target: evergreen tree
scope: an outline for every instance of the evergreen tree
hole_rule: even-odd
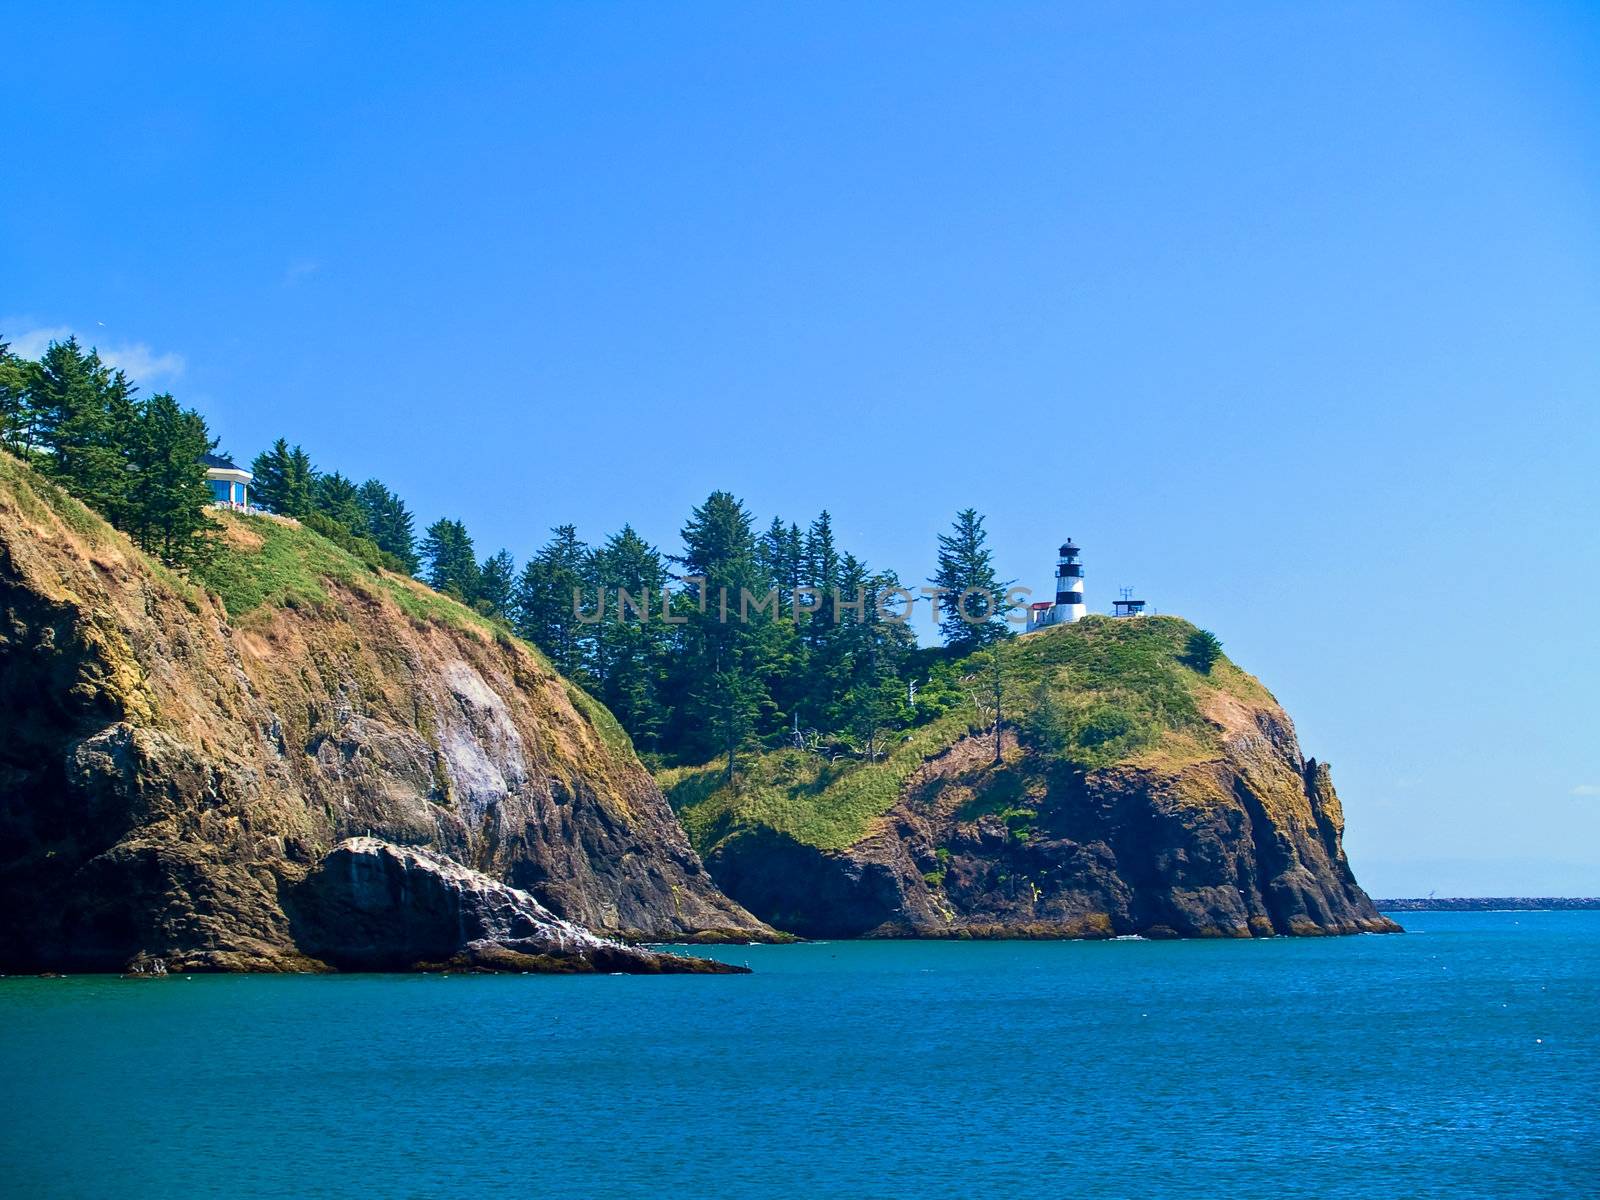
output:
[[[790,571],[789,587],[794,588],[802,586],[807,583],[807,568],[805,552],[805,535],[797,523],[791,522],[786,533],[786,556]]]
[[[365,508],[361,505],[358,487],[339,471],[317,476],[313,486],[314,510],[336,522],[357,537],[368,537]]]
[[[843,732],[848,722],[841,702],[850,688],[857,656],[863,645],[857,629],[872,598],[865,595],[867,573],[864,564],[849,553],[839,559],[836,552],[828,588],[822,595],[822,609],[807,618],[806,638],[808,668],[805,679],[807,687],[802,708],[808,720],[822,730],[836,734]],[[824,557],[811,560],[811,569],[824,570]],[[854,609],[858,599],[864,603],[862,613]]]
[[[484,560],[479,569],[477,590],[473,598],[476,606],[487,615],[498,617],[508,617],[512,608],[512,599],[515,583],[515,566],[513,557],[507,550],[501,549],[495,554]]]
[[[599,698],[615,714],[641,750],[658,749],[665,714],[661,694],[662,675],[669,650],[669,627],[662,619],[666,572],[659,552],[627,525],[593,553],[588,577],[607,589],[608,610],[604,619],[592,627],[592,654],[590,666]],[[621,589],[642,607],[643,617],[636,616],[630,606],[624,618],[618,615]]]
[[[767,580],[781,589],[786,587],[787,569],[787,530],[781,518],[774,517],[766,532],[762,534],[757,547],[757,564]]]
[[[731,783],[735,778],[739,755],[744,751],[756,725],[765,698],[758,684],[749,671],[736,664],[712,673],[694,693],[698,714],[705,719],[707,728],[717,749],[725,757],[724,780]]]
[[[472,541],[463,522],[442,518],[428,527],[421,551],[426,567],[426,581],[435,589],[468,603],[477,593],[479,570]]]
[[[906,723],[905,684],[888,671],[869,663],[840,698],[841,725],[858,752],[869,762],[877,761],[887,753],[892,735]]]
[[[1004,593],[1013,581],[999,581],[995,573],[983,526],[984,520],[973,508],[967,508],[958,513],[950,534],[939,536],[938,570],[932,582],[945,591],[939,598],[941,633],[949,646],[963,652],[992,643],[1008,636],[1010,632],[1004,622],[1008,610]]]
[[[133,387],[122,372],[107,369],[95,351],[84,352],[73,336],[63,342],[51,342],[29,381],[28,405],[35,419],[35,436],[46,455],[46,469],[68,489],[116,525],[125,519],[130,485],[127,457],[134,419]]]
[[[395,558],[406,572],[413,574],[417,572],[419,564],[415,541],[413,517],[402,500],[376,479],[369,479],[358,489],[358,498],[364,514],[368,534],[381,550]]]
[[[97,356],[83,352],[74,336],[63,342],[50,342],[30,382],[29,405],[34,415],[40,447],[58,461],[51,469],[54,474],[64,474],[58,462],[71,436],[71,428],[81,415],[99,408],[99,376],[104,373]]]
[[[1190,636],[1186,646],[1186,659],[1193,668],[1202,673],[1209,673],[1214,665],[1222,656],[1222,644],[1213,632],[1201,629]]]
[[[805,585],[815,589],[822,602],[821,607],[809,620],[809,643],[815,647],[826,637],[827,631],[834,623],[834,592],[841,589],[840,567],[841,561],[832,530],[831,516],[825,509],[811,525],[805,538]]]
[[[143,403],[136,414],[131,438],[130,461],[132,480],[128,510],[128,529],[143,547],[170,565],[187,568],[208,560],[215,548],[210,534],[215,526],[207,512],[212,499],[201,458],[216,446],[198,412],[182,409],[170,394],[158,393]]]
[[[276,513],[284,513],[285,476],[288,464],[289,450],[286,440],[279,437],[270,449],[257,454],[251,464],[250,500],[256,505]]]
[[[252,475],[251,494],[253,502],[278,514],[303,519],[319,509],[316,502],[318,474],[304,450],[298,444],[292,448],[280,437],[269,450],[257,455],[251,466]]]
[[[583,668],[587,625],[575,616],[574,592],[590,592],[585,572],[591,556],[571,524],[552,529],[552,540],[524,567],[513,594],[514,626],[519,634],[542,648],[561,672],[576,678]]]
[[[821,665],[813,669],[813,675],[822,679],[830,690],[830,712],[833,726],[845,732],[867,761],[874,761],[886,751],[888,737],[911,720],[902,673],[916,644],[908,623],[898,622],[880,610],[880,600],[901,583],[893,572],[874,573],[848,552],[841,561],[841,586],[848,597],[864,596],[865,602],[859,612],[853,608],[844,613],[845,620],[829,635]]]
[[[1023,726],[1023,735],[1032,746],[1051,754],[1060,754],[1066,752],[1072,741],[1071,713],[1060,697],[1061,682],[1048,677],[1040,681],[1035,690],[1033,706]]]
[[[290,451],[285,475],[284,514],[303,518],[315,511],[316,485],[319,473],[306,452],[297,444]]]
[[[20,456],[27,454],[34,441],[33,414],[28,398],[31,377],[35,368],[34,364],[11,353],[9,344],[0,337],[0,448]]]
[[[751,616],[742,604],[746,590],[758,601],[764,601],[771,586],[760,566],[750,514],[732,494],[718,491],[694,510],[682,531],[684,554],[673,560],[683,566],[685,579],[704,579],[703,584],[686,583],[676,606],[686,622],[680,626],[667,687],[674,709],[670,733],[674,746],[691,755],[725,754],[730,777],[746,740],[758,731],[763,714],[775,725],[782,720],[773,703],[767,681],[780,664],[788,628],[760,615]]]

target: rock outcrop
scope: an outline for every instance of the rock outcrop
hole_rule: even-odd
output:
[[[371,569],[308,530],[264,517],[221,516],[227,547],[201,588],[158,567],[86,509],[13,459],[0,454],[0,913],[0,970],[111,970],[154,958],[219,969],[306,969],[342,957],[326,941],[308,945],[292,910],[337,845],[359,835],[431,852],[529,895],[560,919],[624,941],[758,939],[772,932],[717,889],[614,718],[525,644],[412,580]]]
[[[769,774],[737,797],[720,792],[687,806],[684,815],[711,872],[727,893],[776,927],[809,937],[1237,937],[1397,931],[1359,887],[1342,850],[1343,812],[1326,765],[1303,758],[1291,720],[1265,689],[1225,661],[1208,673],[1184,661],[1184,645],[1194,628],[1173,618],[1095,619],[1023,638],[1006,653],[1017,722],[1003,734],[1002,762],[995,764],[993,735],[973,733],[963,717],[951,737],[923,749],[912,743],[887,761],[835,775],[836,765],[810,769],[791,752],[761,764]],[[861,783],[862,772],[899,780],[882,812],[830,846],[807,843],[805,832],[821,824],[793,819],[796,812],[825,815],[872,791]],[[1034,708],[1048,700],[1064,706],[1054,741]],[[787,786],[782,806],[764,799]]]
[[[658,953],[597,936],[549,912],[532,895],[424,850],[392,845],[373,838],[354,838],[338,845],[288,896],[286,906],[297,946],[306,954],[340,969],[386,971],[448,968],[504,971],[666,973],[732,973],[744,970],[708,960]]]

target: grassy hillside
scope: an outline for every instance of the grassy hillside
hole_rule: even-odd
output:
[[[537,646],[513,637],[505,626],[403,574],[383,569],[297,522],[264,515],[215,510],[211,515],[220,528],[216,554],[186,577],[164,566],[53,481],[8,453],[0,452],[0,505],[9,501],[27,521],[42,530],[58,522],[87,557],[109,554],[135,561],[198,612],[203,590],[218,597],[235,627],[248,628],[253,617],[269,617],[275,609],[323,608],[336,603],[327,586],[330,581],[377,601],[388,599],[412,620],[468,629],[486,638],[516,643],[554,675],[553,665]],[[613,751],[633,757],[632,740],[608,709],[576,685],[565,682],[566,696]]]
[[[1182,619],[1162,616],[1123,620],[1092,616],[1074,624],[1019,638],[999,647],[1007,726],[1040,731],[1030,740],[1049,744],[1048,755],[1088,769],[1122,763],[1168,769],[1215,756],[1222,749],[1217,725],[1207,716],[1222,698],[1253,705],[1275,703],[1263,685],[1222,657],[1207,672],[1190,659],[1189,642],[1197,628]],[[893,808],[909,778],[928,759],[982,728],[976,704],[970,701],[909,732],[884,760],[874,763],[826,759],[796,750],[771,752],[751,762],[733,787],[723,786],[720,764],[662,771],[657,778],[701,853],[740,828],[763,825],[822,849],[844,849],[872,833],[877,819]],[[977,701],[987,701],[991,662],[986,652],[961,663]]]
[[[137,547],[132,541],[112,528],[101,516],[42,473],[8,452],[0,451],[0,503],[9,502],[30,525],[39,530],[50,528],[58,521],[65,535],[89,558],[104,552],[135,561],[197,608],[200,594],[192,583]]]
[[[195,572],[198,582],[221,599],[233,624],[247,626],[252,615],[282,608],[321,607],[332,603],[326,584],[331,580],[375,600],[387,598],[415,621],[440,623],[520,645],[552,674],[555,669],[538,646],[514,637],[505,626],[414,579],[366,561],[304,525],[270,516],[221,511],[214,514],[223,528],[219,554]],[[631,739],[607,708],[569,680],[565,685],[566,696],[613,752],[633,756]]]
[[[331,601],[323,581],[332,580],[374,596],[387,595],[411,616],[492,631],[496,626],[464,605],[433,591],[419,582],[368,563],[319,534],[299,524],[268,516],[219,511],[215,515],[222,527],[221,549],[214,559],[194,572],[199,582],[221,599],[231,618],[237,620],[259,609],[325,605]]]

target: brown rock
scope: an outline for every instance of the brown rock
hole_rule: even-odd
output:
[[[194,969],[312,969],[319,961],[300,946],[285,900],[338,844],[358,835],[432,852],[529,894],[555,916],[618,940],[751,939],[772,933],[713,884],[670,810],[609,713],[555,673],[536,651],[408,579],[370,572],[306,531],[228,515],[239,571],[271,573],[283,565],[249,557],[286,532],[296,536],[317,596],[290,590],[231,619],[218,599],[151,563],[121,536],[14,459],[0,454],[0,912],[0,970],[114,970],[155,957]]]

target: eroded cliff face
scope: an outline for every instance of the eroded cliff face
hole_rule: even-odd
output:
[[[848,848],[819,849],[757,822],[725,821],[708,829],[702,845],[708,867],[727,893],[779,928],[810,937],[1112,937],[1237,937],[1398,931],[1357,884],[1341,847],[1345,819],[1326,764],[1303,758],[1290,718],[1269,698],[1247,701],[1207,688],[1205,753],[1149,753],[1091,770],[1006,734],[1001,765],[994,765],[992,738],[965,736],[926,760],[908,775],[892,808]]]
[[[620,938],[744,938],[769,932],[714,885],[619,728],[603,708],[560,678],[536,652],[409,580],[369,572],[327,543],[263,518],[224,518],[234,569],[270,580],[287,570],[311,578],[230,618],[217,598],[154,566],[103,523],[11,459],[0,462],[0,912],[0,968],[117,969],[144,955],[193,969],[287,969],[327,960],[296,942],[296,890],[340,841],[359,835],[429,850],[533,896],[557,917]]]

